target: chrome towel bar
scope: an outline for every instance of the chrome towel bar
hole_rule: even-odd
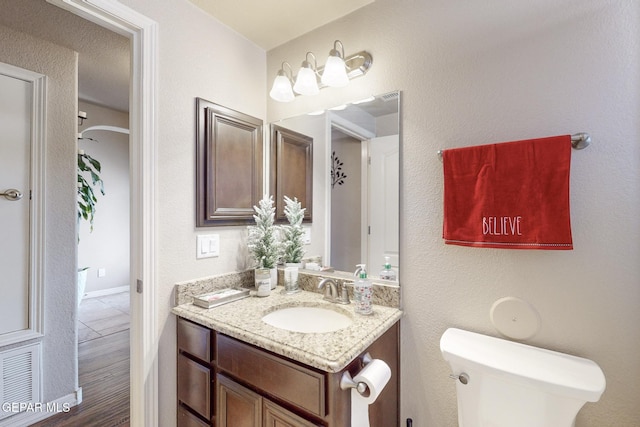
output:
[[[574,149],[579,150],[583,149],[590,145],[591,141],[590,134],[582,132],[583,133],[578,133],[571,135],[571,144]],[[442,149],[437,152],[439,159],[442,160]]]

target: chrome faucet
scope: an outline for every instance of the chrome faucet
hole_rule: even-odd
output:
[[[331,302],[341,304],[350,304],[349,296],[348,295],[346,284],[343,283],[341,287],[333,278],[325,278],[320,281],[318,285],[318,289],[325,289],[324,295],[324,299]]]

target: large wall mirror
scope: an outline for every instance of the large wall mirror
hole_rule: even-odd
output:
[[[310,242],[305,248],[307,256],[322,255],[323,264],[333,267],[337,272],[353,273],[357,264],[365,263],[370,277],[378,277],[387,256],[393,268],[399,273],[400,259],[399,255],[400,141],[399,131],[400,115],[400,92],[396,91],[343,105],[324,111],[297,116],[276,122],[272,126],[288,129],[311,138],[313,146],[313,221],[310,225]]]

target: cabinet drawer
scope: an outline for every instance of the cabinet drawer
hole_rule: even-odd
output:
[[[323,418],[326,414],[326,404],[325,400],[326,378],[324,373],[310,369],[288,361],[262,350],[229,337],[219,334],[217,338],[217,363],[219,368],[228,372],[238,378],[268,393],[292,404],[300,407],[315,415]]]
[[[181,318],[178,318],[177,328],[178,344],[178,350],[186,352],[206,362],[210,362],[212,353],[211,348],[211,340],[212,330]]]
[[[211,419],[211,392],[210,369],[199,364],[183,355],[179,354],[177,367],[178,381],[178,388],[177,393],[179,401],[186,405],[206,419]]]

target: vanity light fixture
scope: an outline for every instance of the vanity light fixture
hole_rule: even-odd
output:
[[[302,63],[292,90],[301,95],[315,95],[319,93],[318,81],[316,76],[317,62],[315,56],[312,52],[307,52],[305,60]],[[313,65],[308,60],[310,55],[313,59]]]
[[[346,65],[344,59],[344,49],[342,44],[338,39],[334,43],[334,47],[330,52],[324,70],[322,74],[321,81],[324,85],[332,87],[344,87],[348,85],[349,81],[346,70]],[[337,51],[338,44],[340,45],[341,51]]]
[[[345,57],[343,43],[339,40],[335,40],[333,48],[330,52],[325,66],[318,67],[315,55],[311,52],[307,52],[305,59],[302,64],[297,76],[293,76],[288,62],[283,62],[281,68],[278,72],[270,92],[270,97],[276,101],[289,102],[293,100],[296,94],[305,95],[316,95],[322,87],[345,87],[351,79],[367,74],[372,64],[372,57],[370,53],[363,51]],[[289,76],[285,70],[285,66],[289,66]],[[313,63],[309,60],[311,56]]]
[[[283,62],[281,68],[278,72],[273,84],[273,86],[270,92],[270,96],[275,100],[282,102],[291,102],[294,98],[294,94],[292,88],[291,81],[291,77],[292,73],[290,64],[287,62]],[[285,70],[285,66],[289,66],[289,74],[287,77]]]

